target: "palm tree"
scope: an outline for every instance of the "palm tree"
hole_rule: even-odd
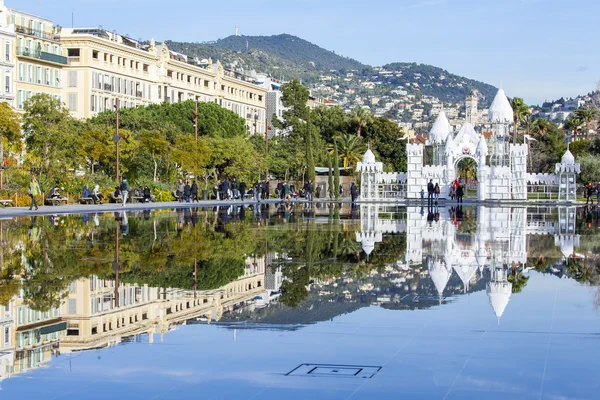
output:
[[[516,141],[516,137],[518,133],[518,127],[525,117],[527,115],[531,113],[527,105],[524,103],[522,98],[514,97],[511,102],[511,106],[513,110],[514,134],[514,142]]]
[[[357,106],[351,110],[350,114],[350,118],[357,126],[357,136],[360,137],[361,135],[361,129],[369,124],[370,120],[371,120],[371,116],[368,110],[364,108]]]
[[[335,136],[335,144],[330,144],[328,150],[329,154],[333,155],[334,151],[333,146],[337,147],[339,158],[343,163],[343,167],[346,168],[357,165],[355,164],[360,161],[367,148],[361,137],[347,134]]]
[[[574,114],[581,120],[585,122],[586,130],[585,138],[588,138],[590,127],[592,121],[598,119],[600,112],[597,108],[589,106],[587,107],[582,107],[576,110]]]
[[[551,124],[548,120],[541,118],[537,118],[539,119],[534,120],[530,128],[530,132],[533,136],[540,137],[547,133],[551,126]]]
[[[465,158],[458,163],[457,169],[460,175],[465,177],[465,184],[468,185],[470,177],[476,177],[477,164],[475,160],[471,158]]]
[[[575,114],[572,114],[565,122],[564,126],[563,127],[564,129],[571,132],[573,137],[576,137],[578,132],[581,128],[584,122]]]

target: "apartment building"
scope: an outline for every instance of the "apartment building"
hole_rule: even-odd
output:
[[[14,26],[15,38],[12,44],[13,53],[12,57],[15,67],[15,78],[14,89],[10,88],[16,95],[16,110],[22,110],[24,102],[35,94],[46,93],[57,99],[61,99],[62,83],[62,69],[67,63],[67,59],[62,54],[62,48],[60,42],[60,28],[54,26],[52,21],[30,14],[5,7],[4,1],[0,0],[0,15],[4,24]],[[3,52],[6,52],[6,39]]]
[[[165,43],[157,45],[153,39],[147,46],[135,40],[100,28],[61,29],[60,37],[67,59],[65,74],[67,81],[65,87],[65,104],[76,118],[88,118],[98,113],[112,108],[118,98],[122,107],[131,107],[166,102],[172,103],[193,100],[216,103],[234,112],[246,120],[247,129],[250,134],[264,132],[266,127],[266,90],[248,76],[225,70],[219,62],[191,60],[185,55],[169,50]]]
[[[15,106],[15,98],[14,75],[15,60],[13,48],[15,41],[15,32],[14,25],[6,22],[10,20],[5,9],[0,8],[0,94],[0,102],[6,102],[13,107]]]

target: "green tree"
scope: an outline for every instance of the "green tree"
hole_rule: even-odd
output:
[[[339,200],[340,194],[340,176],[339,161],[339,157],[337,145],[335,146],[334,147],[333,164],[334,170],[334,179],[333,186],[334,196],[336,200]]]
[[[522,98],[514,97],[511,102],[511,106],[513,110],[514,136],[513,142],[515,141],[518,134],[518,129],[520,125],[526,116],[530,114],[529,107],[524,103]]]
[[[3,185],[3,177],[2,172],[5,163],[4,159],[5,143],[10,146],[11,145],[20,144],[21,130],[19,117],[5,101],[0,104],[0,189]]]
[[[362,138],[354,135],[345,134],[335,138],[334,144],[330,148],[329,155],[333,155],[334,151],[337,150],[338,156],[342,161],[343,168],[347,168],[349,167],[354,168],[357,162],[361,160],[363,155],[366,151],[367,147],[364,143]]]
[[[542,118],[538,118],[532,122],[530,129],[530,133],[535,137],[538,138],[542,136],[551,129],[551,125],[553,124],[546,119]]]
[[[328,193],[330,198],[333,199],[334,197],[334,182],[332,168],[332,162],[331,157],[328,157]]]
[[[592,121],[597,120],[599,115],[600,115],[600,111],[596,108],[591,106],[583,107],[576,110],[574,114],[578,118],[585,123],[585,128],[586,130],[585,137],[588,138],[590,134],[591,126]]]
[[[311,121],[318,131],[323,140],[328,143],[332,143],[334,138],[339,135],[347,133],[348,127],[348,117],[344,111],[339,107],[318,106],[311,111]]]
[[[577,161],[581,167],[581,172],[578,178],[578,181],[586,183],[589,182],[600,182],[600,158],[596,155],[586,154],[578,156]]]
[[[33,163],[41,166],[46,173],[59,165],[64,172],[64,166],[73,166],[72,149],[77,148],[79,141],[77,136],[73,132],[71,124],[72,120],[67,109],[56,99],[47,94],[36,94],[24,103],[23,125],[22,126],[28,155],[34,158]]]
[[[365,130],[365,139],[371,142],[373,150],[378,156],[378,160],[384,163],[391,171],[406,171],[406,145],[407,141],[405,136],[405,132],[395,123],[385,118],[373,118],[370,125]]]
[[[572,133],[572,134],[575,138],[582,127],[584,123],[583,122],[576,114],[571,114],[566,120],[564,125],[564,129]]]
[[[350,113],[350,117],[351,121],[355,124],[356,128],[356,134],[359,138],[361,135],[361,130],[369,124],[372,118],[368,110],[365,108],[357,106],[357,107],[353,108]]]

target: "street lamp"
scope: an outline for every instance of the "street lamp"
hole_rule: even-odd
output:
[[[116,112],[116,129],[115,134],[113,137],[113,142],[115,143],[116,147],[116,179],[118,183],[119,181],[120,176],[119,169],[119,147],[120,137],[119,132],[120,116],[119,112],[120,106],[120,102],[118,98],[116,100],[115,107],[114,105]]]

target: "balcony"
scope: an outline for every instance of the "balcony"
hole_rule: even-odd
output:
[[[33,58],[49,62],[63,65],[67,65],[67,57],[46,52],[37,50],[31,50],[27,48],[17,48],[17,55],[20,56]]]
[[[60,42],[60,36],[55,34],[42,31],[30,28],[20,25],[15,25],[15,32],[21,34],[32,36],[46,40],[57,42]]]
[[[105,83],[104,86],[104,90],[108,91],[112,91],[112,85],[110,84]]]
[[[142,95],[142,91],[136,91],[136,97],[141,98],[143,94]]]

